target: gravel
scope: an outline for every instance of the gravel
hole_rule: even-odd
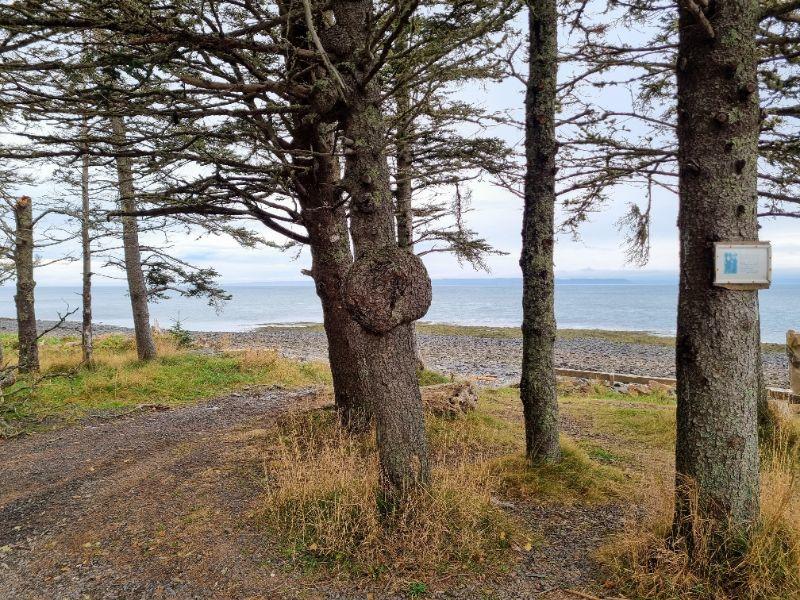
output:
[[[482,378],[483,382],[502,385],[519,382],[522,351],[521,339],[503,339],[457,335],[425,335],[418,336],[418,345],[426,366],[442,373]],[[616,342],[588,336],[583,338],[559,339],[556,344],[556,366],[560,368],[622,373],[660,377],[675,377],[674,349],[667,346]],[[210,344],[224,342],[235,348],[277,348],[287,357],[302,360],[327,360],[327,344],[324,334],[316,328],[300,327],[265,327],[247,332],[197,332],[193,335],[198,341]],[[778,351],[764,351],[763,356],[765,377],[768,386],[789,387],[787,355]],[[67,322],[52,335],[79,335],[79,325],[74,322]],[[99,324],[95,326],[96,334],[130,332],[125,328]],[[15,331],[15,322],[10,319],[0,319],[0,332]],[[55,323],[42,321],[39,329],[52,327]]]
[[[519,382],[522,353],[522,339],[504,339],[455,335],[418,335],[418,346],[427,367],[440,372],[460,376],[480,377],[484,381],[505,385]],[[666,346],[615,342],[588,336],[584,338],[558,339],[556,345],[556,366],[560,368],[621,373],[660,377],[675,377],[674,349]],[[199,339],[218,341],[225,335],[234,347],[275,347],[289,357],[304,360],[325,360],[327,349],[325,337],[321,331],[307,328],[268,327],[248,332],[234,333],[208,333],[196,334]],[[763,356],[766,381],[769,386],[788,387],[788,366],[785,354],[777,351],[765,351]]]

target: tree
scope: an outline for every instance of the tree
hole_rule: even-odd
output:
[[[554,277],[553,254],[555,238],[556,162],[557,148],[555,126],[557,93],[558,45],[558,16],[556,0],[532,0],[529,4],[529,74],[526,84],[526,161],[521,265],[523,276],[523,354],[520,393],[524,410],[527,458],[532,462],[553,461],[560,458],[558,415],[554,361],[556,330],[554,307]]]
[[[337,404],[344,423],[362,422],[373,412],[385,489],[391,497],[429,481],[424,425],[414,361],[412,323],[424,314],[430,302],[430,281],[419,258],[398,247],[387,157],[387,116],[384,74],[399,57],[394,46],[422,3],[352,1],[242,3],[220,0],[205,3],[201,10],[181,3],[154,6],[139,0],[107,7],[90,0],[47,0],[32,7],[4,6],[0,10],[0,23],[15,41],[0,49],[9,59],[0,66],[8,88],[19,90],[17,73],[33,71],[69,74],[88,65],[77,66],[68,49],[80,33],[91,30],[91,69],[115,70],[115,75],[62,98],[46,88],[36,91],[73,113],[85,103],[98,107],[97,98],[112,97],[123,109],[128,138],[125,150],[104,135],[91,139],[91,154],[179,165],[157,186],[139,187],[137,211],[121,215],[143,217],[182,215],[213,224],[252,218],[296,244],[309,244],[312,257],[311,274],[322,302]],[[511,3],[467,2],[424,2],[426,14],[437,15],[442,23],[494,22]],[[460,49],[464,40],[419,40],[429,48],[429,64]],[[37,51],[44,46],[50,53],[45,61]]]
[[[89,365],[93,359],[92,285],[92,248],[91,229],[92,221],[90,197],[90,159],[88,151],[88,145],[85,141],[82,146],[80,187],[81,191],[81,205],[79,214],[81,247],[82,273],[82,312],[81,335],[82,362]],[[85,140],[89,134],[88,119],[83,115],[81,129],[82,136]]]
[[[699,514],[717,522],[746,528],[756,520],[759,508],[759,471],[757,408],[761,378],[758,297],[757,291],[730,290],[714,286],[714,241],[752,241],[758,239],[757,198],[760,116],[758,89],[758,48],[756,40],[760,13],[758,1],[717,0],[713,8],[683,2],[680,12],[677,72],[678,97],[677,118],[681,257],[676,352],[678,387],[676,462],[677,469],[675,534],[693,540],[692,495],[696,488]]]
[[[19,347],[19,371],[23,373],[39,371],[38,339],[34,295],[34,223],[32,198],[21,195],[11,206],[14,217],[14,238],[12,258],[15,266],[16,294],[15,299]]]
[[[148,360],[156,357],[156,349],[150,325],[147,288],[142,262],[137,219],[132,216],[122,216],[122,238],[125,268],[132,310],[137,353],[140,360]],[[110,118],[113,142],[117,147],[119,154],[115,159],[117,171],[121,211],[133,214],[136,210],[136,195],[134,185],[134,176],[130,158],[123,154],[128,142],[123,116],[115,115]]]

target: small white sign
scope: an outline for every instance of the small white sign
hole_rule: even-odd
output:
[[[772,255],[770,242],[720,242],[715,244],[715,285],[732,289],[762,289],[769,288],[771,283]]]

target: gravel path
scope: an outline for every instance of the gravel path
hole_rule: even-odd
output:
[[[253,518],[263,495],[263,457],[270,420],[293,406],[317,405],[314,394],[255,388],[191,407],[132,415],[112,420],[85,421],[80,426],[0,442],[0,599],[41,600],[259,599],[360,600],[370,597],[386,600],[405,600],[408,595],[383,589],[356,589],[344,582],[328,582],[293,575],[282,558],[266,547]],[[589,586],[597,575],[593,555],[608,535],[625,527],[620,506],[509,506],[543,541],[512,570],[493,581],[449,581],[446,590],[432,590],[431,597],[455,600],[482,598],[512,600],[576,598],[567,591]],[[564,423],[572,436],[591,435],[572,423]]]

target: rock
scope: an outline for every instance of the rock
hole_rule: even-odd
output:
[[[437,416],[448,418],[455,418],[473,411],[477,408],[478,396],[475,386],[470,382],[459,382],[421,387],[423,403],[425,408]]]
[[[672,386],[656,381],[650,381],[648,385],[652,392],[662,392],[668,394],[674,390],[674,386]]]
[[[619,393],[624,394],[629,394],[629,385],[621,382],[615,382],[611,385],[611,389]]]
[[[640,384],[632,383],[628,385],[628,394],[632,396],[648,395],[652,392],[651,388],[645,384]]]

